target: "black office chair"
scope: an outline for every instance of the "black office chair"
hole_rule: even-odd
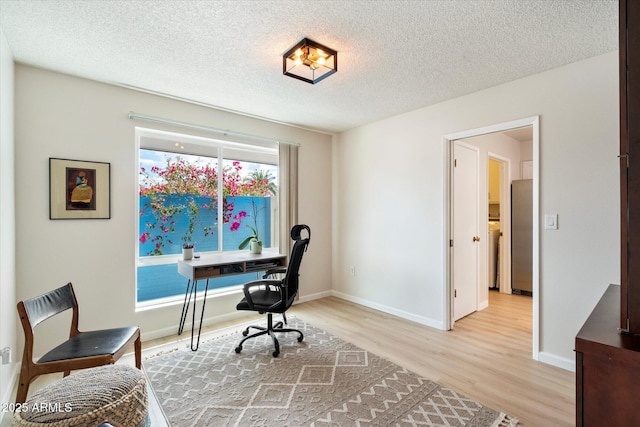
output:
[[[281,268],[268,270],[261,280],[252,281],[244,285],[244,297],[237,305],[237,310],[245,310],[256,311],[262,314],[267,312],[267,327],[249,325],[242,333],[245,337],[235,349],[236,353],[240,353],[244,342],[249,339],[267,334],[272,338],[275,349],[272,357],[278,357],[280,349],[276,333],[295,332],[299,333],[298,342],[302,342],[304,338],[303,333],[297,329],[285,328],[287,322],[285,313],[292,304],[298,291],[299,271],[303,255],[309,245],[311,231],[307,225],[295,225],[292,229],[290,235],[294,242],[287,269]],[[273,324],[273,313],[279,313],[283,314],[283,320]],[[283,279],[268,279],[277,274],[284,274]],[[258,329],[256,333],[248,336],[250,328]],[[307,230],[307,237],[303,239],[301,235],[303,230]]]

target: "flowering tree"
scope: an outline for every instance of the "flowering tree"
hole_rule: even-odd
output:
[[[250,172],[243,182],[243,184],[240,188],[238,194],[241,195],[253,195],[268,196],[276,194],[276,189],[275,178],[270,171],[260,170]]]
[[[146,201],[139,212],[141,216],[151,213],[150,218],[145,224],[139,239],[142,244],[149,242],[154,243],[153,249],[146,255],[162,255],[164,246],[174,244],[171,237],[177,228],[176,219],[186,215],[188,222],[186,231],[181,237],[184,245],[191,245],[194,232],[201,232],[205,236],[213,235],[216,229],[215,222],[219,220],[217,211],[218,203],[218,165],[213,163],[201,165],[189,162],[182,158],[167,158],[165,168],[154,166],[148,172],[144,167],[140,167],[140,185],[139,192],[141,199]],[[243,179],[240,172],[242,167],[239,161],[223,167],[222,174],[222,192],[223,200],[222,219],[223,223],[231,222],[230,231],[237,231],[247,214],[244,210],[234,213],[234,197],[239,195],[256,196],[270,196],[275,185],[272,175],[267,173],[267,180]],[[215,221],[203,221],[203,213],[215,214]]]

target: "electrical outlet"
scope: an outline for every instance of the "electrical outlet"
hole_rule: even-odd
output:
[[[11,363],[11,349],[10,347],[6,347],[2,349],[1,354],[2,365],[5,365]]]

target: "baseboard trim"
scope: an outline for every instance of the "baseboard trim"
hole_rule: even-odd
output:
[[[231,321],[240,320],[248,318],[247,312],[236,311],[225,314],[203,318],[202,323],[202,327],[213,325],[224,322]],[[158,329],[151,331],[141,333],[141,341],[145,341],[162,338],[177,334],[178,326],[177,324],[166,328]],[[183,334],[191,334],[191,322],[185,322]],[[200,322],[197,319],[196,322]]]
[[[560,368],[564,369],[571,372],[576,372],[576,364],[575,360],[562,357],[549,353],[545,352],[538,352],[538,361]]]
[[[15,401],[17,390],[17,386],[19,378],[20,367],[21,363],[19,362],[14,362],[12,368],[10,372],[10,381],[1,402],[6,403],[11,403]],[[0,426],[7,426],[11,425],[11,418],[13,417],[13,413],[9,411],[0,411]]]
[[[440,321],[417,315],[401,310],[400,310],[362,298],[352,296],[338,291],[334,290],[330,291],[331,295],[363,306],[394,315],[404,319],[412,321],[440,330],[445,330],[442,322]]]
[[[242,320],[247,318],[247,312],[237,311],[233,311],[228,313],[203,318],[202,323],[203,327],[213,325],[224,322],[238,320]],[[176,324],[168,327],[151,331],[143,332],[141,336],[142,341],[157,339],[177,334],[177,322]],[[293,304],[306,302],[330,296],[332,292],[328,291],[298,297],[300,298]],[[185,331],[191,328],[190,315],[184,326]]]
[[[327,297],[332,296],[332,292],[330,291],[322,291],[324,292],[320,292],[308,295],[303,296],[299,296],[298,302],[297,300],[296,303],[302,303],[311,301]]]

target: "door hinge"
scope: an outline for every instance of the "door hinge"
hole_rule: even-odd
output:
[[[453,247],[453,241],[454,240],[450,239],[450,247]]]
[[[457,290],[454,289],[454,298],[458,297],[457,296]]]
[[[454,167],[457,167],[457,159],[454,159]]]
[[[619,155],[616,157],[620,158],[624,157],[626,160],[626,167],[629,168],[629,154],[627,153]]]

